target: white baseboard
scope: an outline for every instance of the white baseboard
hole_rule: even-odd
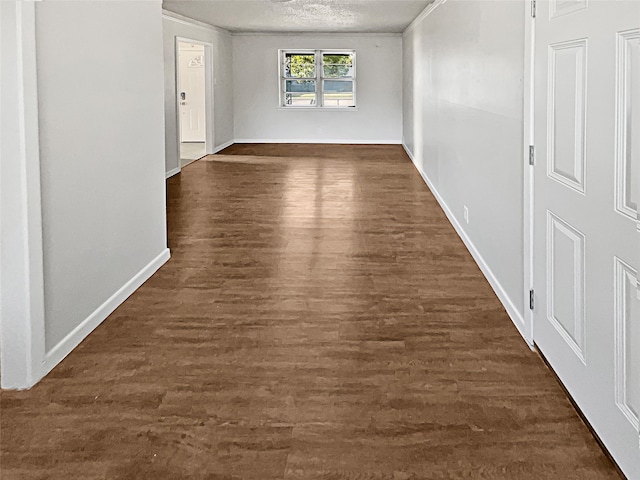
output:
[[[215,154],[234,144],[235,142],[234,140],[230,140],[230,141],[224,143],[216,147],[214,147],[213,151],[209,154]]]
[[[355,145],[399,145],[403,142],[399,140],[374,140],[332,139],[235,139],[233,143],[247,143],[251,144],[256,143],[276,143],[289,144],[293,143],[306,144],[332,144]]]
[[[166,177],[167,179],[179,173],[180,173],[181,169],[180,167],[177,167],[173,169],[166,172]]]
[[[455,216],[428,176],[418,165],[410,149],[403,143],[403,147],[405,151],[429,188],[443,210],[452,225],[470,253],[499,299],[522,337],[526,340],[525,323],[524,319],[507,293],[464,229]]]
[[[191,163],[192,163],[199,159],[194,159],[181,167],[177,167],[173,169],[166,172],[166,177],[167,179],[181,172],[181,168],[186,166]],[[212,152],[205,155],[215,154],[234,144],[234,139],[218,146],[214,148]]]
[[[353,145],[401,145],[402,141],[392,140],[383,140],[379,141],[365,140],[335,140],[327,139],[323,140],[315,139],[235,139],[224,143],[214,148],[212,152],[206,155],[215,154],[237,143],[254,144],[279,144],[292,144],[296,143],[303,144],[330,144]],[[167,179],[181,172],[181,168],[177,167],[165,173]]]
[[[167,248],[134,276],[74,329],[70,333],[45,355],[41,378],[47,374],[69,354],[74,349],[119,306],[161,267],[170,257],[170,250]]]

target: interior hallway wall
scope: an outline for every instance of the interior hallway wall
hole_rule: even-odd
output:
[[[164,71],[165,148],[166,154],[165,172],[175,172],[179,165],[177,110],[176,98],[177,92],[175,66],[175,37],[182,37],[213,44],[213,57],[214,93],[213,97],[214,141],[214,150],[233,141],[234,135],[233,85],[232,66],[232,41],[230,33],[220,29],[194,24],[189,24],[184,21],[165,15],[163,19]]]
[[[41,173],[44,270],[46,358],[50,369],[141,283],[167,259],[164,163],[163,70],[161,1],[76,1],[36,2],[36,40]]]
[[[523,144],[524,2],[488,0],[447,0],[406,31],[403,38],[403,141],[418,168],[429,181],[492,273],[494,288],[498,285],[504,292],[502,302],[512,306],[512,317],[524,315],[523,177],[524,173]],[[464,206],[470,211],[468,225],[464,219]]]

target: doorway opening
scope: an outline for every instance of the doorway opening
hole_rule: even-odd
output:
[[[207,110],[207,72],[210,67],[205,45],[188,41],[177,41],[177,80],[179,131],[179,160],[181,168],[207,155],[207,130],[209,130]]]

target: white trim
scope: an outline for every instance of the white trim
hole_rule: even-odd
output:
[[[210,155],[213,151],[213,146],[215,137],[214,110],[215,84],[213,51],[215,46],[212,43],[181,36],[174,36],[174,76],[175,88],[174,92],[176,113],[176,156],[178,163],[177,168],[179,172],[181,168],[180,148],[181,142],[181,127],[180,100],[178,93],[180,89],[179,66],[180,57],[179,46],[180,43],[189,43],[203,46],[205,59],[205,153]],[[167,178],[175,173],[170,174],[170,172],[175,172],[175,168],[166,173]]]
[[[401,140],[369,140],[347,139],[235,139],[233,143],[263,143],[270,144],[275,143],[290,144],[294,143],[305,144],[332,144],[355,145],[400,145],[402,144]]]
[[[167,247],[162,252],[110,297],[54,347],[50,351],[46,353],[43,367],[42,376],[46,375],[70,353],[74,349],[119,306],[161,267],[165,263],[170,259],[170,251]]]
[[[215,154],[225,149],[234,144],[234,140],[230,140],[230,141],[224,143],[214,148],[211,154]]]
[[[166,179],[167,179],[181,172],[181,167],[177,167],[173,169],[166,172]],[[179,160],[180,162],[180,159]]]
[[[640,37],[640,28],[635,28],[616,33],[616,121],[615,126],[616,136],[615,155],[616,171],[614,185],[615,198],[614,205],[616,212],[630,219],[634,222],[638,222],[638,207],[626,203],[630,196],[628,191],[629,185],[626,178],[627,156],[630,145],[627,145],[627,131],[629,123],[628,116],[631,86],[629,81],[630,69],[628,56],[630,40],[638,41]],[[632,182],[636,179],[631,178]]]
[[[212,151],[205,154],[205,156],[215,154],[225,149],[234,144],[233,140],[224,143],[212,149]],[[188,164],[182,165],[167,172],[166,177],[167,179],[181,172],[182,168],[204,157],[196,159],[191,160]]]
[[[323,110],[334,111],[357,110],[357,57],[356,50],[352,49],[278,49],[278,82],[279,86],[278,109],[291,110]],[[284,70],[285,64],[285,59],[287,54],[300,54],[313,55],[314,59],[315,75],[312,77],[298,78],[302,80],[311,80],[315,82],[315,86],[316,104],[309,106],[297,106],[291,105],[287,106],[284,101],[286,94],[285,82],[296,78],[286,77]],[[328,106],[324,104],[324,97],[325,91],[324,82],[331,80],[342,82],[351,82],[352,86],[352,91],[353,105],[337,106]],[[351,55],[352,59],[352,75],[348,77],[342,77],[336,78],[326,77],[323,70],[324,66],[324,55],[336,54]]]
[[[369,32],[354,33],[346,32],[337,32],[333,33],[323,32],[296,32],[288,31],[284,32],[262,31],[250,32],[252,31],[234,31],[230,34],[235,37],[250,36],[282,36],[287,37],[291,36],[298,37],[329,37],[334,38],[342,36],[350,38],[359,37],[402,37],[403,33],[393,32],[385,32],[381,33]]]
[[[460,237],[499,299],[519,332],[526,341],[524,319],[502,286],[497,278],[472,241],[454,215],[427,175],[418,165],[412,153],[407,146],[403,143],[403,148],[420,174],[449,220]]]
[[[534,123],[535,61],[535,21],[531,14],[531,0],[525,3],[524,13],[525,17],[525,39],[523,89],[524,94],[523,107],[523,231],[523,256],[524,264],[523,293],[524,303],[523,307],[524,317],[524,337],[529,345],[534,349],[534,313],[529,307],[529,299],[530,291],[534,285],[534,192],[534,185],[535,173],[534,166],[529,165],[529,145],[535,145]]]
[[[193,27],[195,27],[210,30],[226,35],[231,35],[231,32],[225,29],[203,22],[163,9],[162,12],[162,18]]]
[[[215,141],[215,80],[214,47],[213,43],[204,42],[200,43],[204,46],[205,68],[205,151],[207,154],[212,152]]]
[[[432,13],[437,7],[445,3],[448,0],[436,0],[427,6],[411,23],[404,31],[402,34],[404,36],[411,30],[419,23]]]
[[[359,111],[359,108],[356,106],[338,107],[322,106],[324,107],[306,106],[291,106],[287,107],[281,106],[276,107],[278,110],[293,111],[305,111],[344,112],[352,112]],[[355,90],[355,84],[354,87]]]
[[[226,142],[214,148],[213,152],[206,155],[215,154],[235,144],[275,144],[279,143],[286,144],[326,144],[349,145],[402,145],[402,141],[392,140],[374,140],[333,140],[311,139],[235,139]],[[168,178],[181,172],[181,168],[176,168],[167,172],[167,178]]]
[[[0,2],[0,26],[2,57],[0,104],[0,122],[2,141],[0,145],[0,198],[0,278],[3,286],[0,301],[0,343],[2,388],[22,389],[31,387],[40,379],[45,347],[43,249],[38,115],[35,15],[34,2]]]

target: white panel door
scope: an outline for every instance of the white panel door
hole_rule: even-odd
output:
[[[205,126],[205,65],[204,46],[194,48],[179,48],[179,86],[178,91],[180,111],[181,142],[205,142],[206,135]]]
[[[640,167],[639,154],[640,99],[639,50],[640,1],[582,0],[539,0],[537,4],[535,59],[535,142],[536,148],[534,218],[534,340],[629,479],[640,479],[639,419],[640,415],[640,305],[637,292],[639,245],[637,210],[640,194],[636,178]]]

